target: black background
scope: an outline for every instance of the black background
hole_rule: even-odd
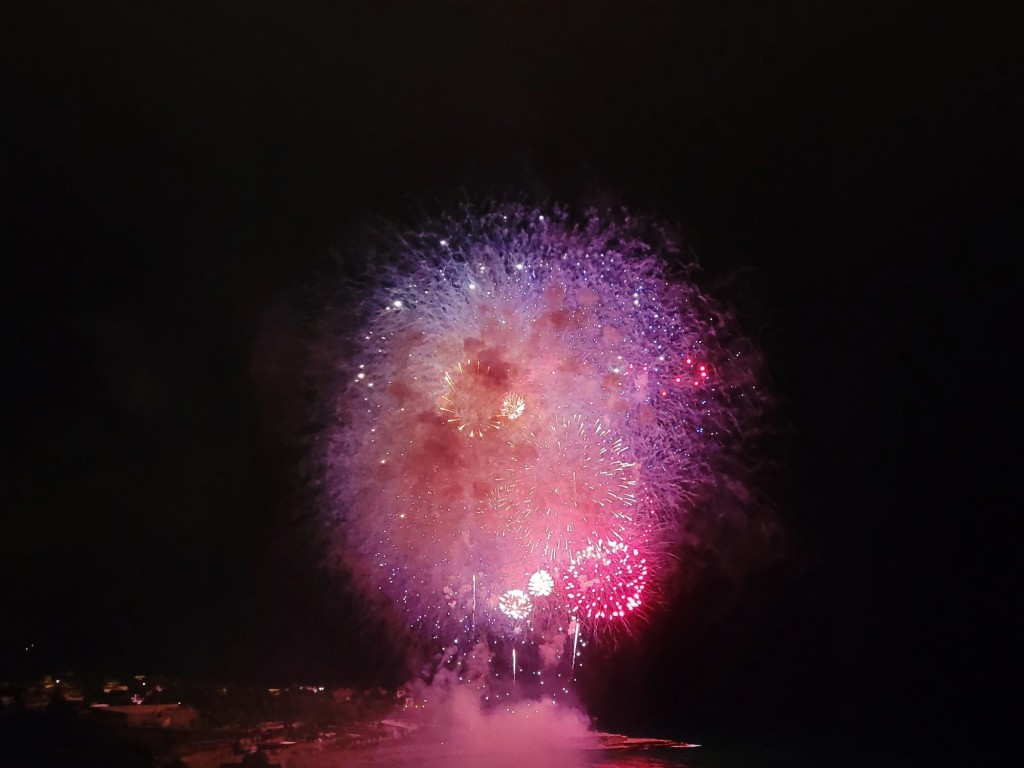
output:
[[[723,602],[713,583],[657,620],[641,646],[626,649],[587,681],[590,706],[610,726],[682,736],[704,728],[898,745],[978,739],[984,724],[979,707],[1007,690],[1008,636],[997,619],[1020,611],[1012,586],[1007,470],[1017,437],[1013,423],[1022,177],[1019,64],[1009,16],[900,4],[870,13],[854,4],[518,2],[352,3],[207,0],[201,3],[13,3],[3,10],[2,115],[2,463],[0,467],[0,674],[15,676],[55,668],[162,671],[220,678],[309,679],[362,682],[386,678],[393,665],[352,605],[319,575],[293,507],[300,457],[287,438],[290,327],[274,336],[275,310],[335,272],[332,250],[369,216],[406,217],[418,203],[499,186],[580,206],[622,203],[678,222],[704,267],[707,284],[728,282],[729,299],[765,351],[786,432],[771,495],[787,534],[787,559]]]

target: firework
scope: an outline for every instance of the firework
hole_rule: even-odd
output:
[[[665,574],[658,555],[679,544],[687,521],[703,514],[702,493],[712,485],[744,495],[734,460],[741,430],[762,402],[754,377],[757,359],[723,316],[682,274],[672,279],[658,252],[673,253],[672,243],[658,227],[639,218],[593,216],[575,226],[564,213],[497,204],[428,222],[411,235],[396,237],[365,298],[362,330],[345,340],[356,350],[346,364],[347,378],[331,398],[331,424],[320,443],[329,513],[341,523],[344,561],[360,586],[384,594],[432,637],[508,627],[508,618],[557,635],[571,618],[575,632],[625,621],[651,596],[650,585]]]
[[[469,360],[457,364],[452,372],[445,372],[443,379],[447,389],[439,398],[438,410],[445,417],[446,421],[471,438],[480,437],[491,430],[501,428],[500,417],[505,415],[505,400],[499,393],[502,388],[501,384],[504,378],[501,373],[477,361]]]
[[[591,545],[575,557],[567,572],[565,579],[565,591],[573,611],[589,621],[622,617],[640,607],[648,573],[647,559],[642,557],[639,550],[621,542],[608,541]]]
[[[515,589],[506,591],[499,599],[499,608],[501,612],[510,618],[517,620],[521,620],[527,618],[532,608],[532,602],[529,596],[521,590]]]
[[[552,594],[554,587],[554,580],[550,573],[545,570],[539,570],[532,574],[528,583],[528,590],[530,594],[536,597],[546,597]]]
[[[637,471],[634,464],[626,460],[628,449],[599,421],[589,424],[578,414],[545,428],[529,449],[513,455],[496,491],[488,501],[500,531],[516,538],[525,552],[548,562],[568,562],[574,554],[592,543],[609,538],[620,538],[640,510],[636,508]]]
[[[503,396],[500,411],[500,415],[509,421],[513,421],[519,418],[525,410],[526,404],[525,400],[522,395],[514,392],[508,392]]]

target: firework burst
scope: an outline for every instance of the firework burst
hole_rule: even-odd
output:
[[[589,425],[577,414],[545,429],[529,449],[510,456],[511,465],[505,472],[497,491],[489,500],[493,518],[501,527],[498,532],[516,537],[525,551],[549,562],[568,562],[574,554],[595,541],[621,537],[638,511],[635,491],[638,483],[635,465],[628,461],[628,449],[599,421]]]
[[[645,220],[594,215],[576,226],[560,211],[540,211],[517,205],[494,205],[427,222],[416,234],[396,238],[374,280],[345,380],[333,397],[334,420],[321,443],[330,515],[342,521],[345,562],[359,583],[407,611],[409,623],[452,636],[489,625],[498,633],[509,619],[596,629],[627,621],[648,599],[665,570],[659,554],[679,544],[687,521],[702,514],[701,495],[708,486],[741,488],[734,461],[741,431],[762,400],[754,378],[757,360],[717,309],[683,276],[672,278],[658,253],[674,252],[662,229]]]
[[[456,365],[453,371],[444,373],[444,382],[447,389],[439,398],[438,409],[440,414],[459,431],[471,438],[480,437],[491,430],[500,429],[502,419],[515,412],[505,407],[505,398],[502,394],[504,377],[500,371],[492,371],[490,366],[482,365],[479,361],[467,360]]]
[[[545,570],[540,570],[532,574],[528,583],[528,589],[531,595],[538,597],[546,597],[551,595],[554,588],[554,578]]]
[[[565,591],[573,612],[587,621],[621,618],[641,607],[648,574],[647,561],[637,549],[618,541],[607,541],[591,545],[575,556],[565,575]]]

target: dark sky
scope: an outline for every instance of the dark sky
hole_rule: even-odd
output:
[[[991,628],[1009,557],[1004,475],[1010,403],[1022,233],[1021,87],[1013,24],[978,10],[946,15],[930,4],[897,4],[876,14],[827,2],[798,10],[767,3],[267,2],[15,3],[1,12],[0,282],[3,337],[0,514],[0,677],[52,667],[155,669],[201,675],[360,678],[389,668],[352,605],[317,573],[305,531],[293,522],[300,458],[285,438],[282,381],[262,381],[255,355],[276,310],[333,273],[332,253],[368,217],[406,217],[416,204],[498,186],[580,205],[619,202],[678,222],[714,284],[733,276],[729,297],[765,351],[786,431],[771,492],[789,540],[787,560],[754,579],[723,613],[712,586],[658,621],[649,638],[591,684],[596,708],[615,721],[670,731],[680,720],[842,732],[930,734],[936,722],[917,705],[996,679],[1004,642]]]

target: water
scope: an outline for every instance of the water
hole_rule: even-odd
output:
[[[546,752],[487,752],[421,748],[408,746],[295,756],[289,756],[287,764],[290,768],[334,768],[339,765],[348,768],[369,768],[374,765],[395,768],[545,768],[549,766],[557,768],[713,768],[709,763],[693,759],[692,750],[655,750],[639,752],[630,752],[619,750],[554,750]]]
[[[376,766],[391,768],[779,768],[817,768],[828,765],[870,765],[873,761],[861,762],[848,756],[845,760],[828,749],[794,745],[768,747],[764,746],[724,744],[685,749],[672,748],[618,749],[588,748],[584,749],[532,748],[526,743],[512,750],[468,748],[432,743],[405,743],[371,748],[329,751],[318,754],[289,754],[285,764],[290,768],[370,768]]]
[[[598,766],[605,768],[661,768],[686,766],[690,768],[696,768],[703,764],[695,760],[691,750],[658,750],[650,752],[627,754],[616,754],[612,752],[597,753],[587,765]]]

